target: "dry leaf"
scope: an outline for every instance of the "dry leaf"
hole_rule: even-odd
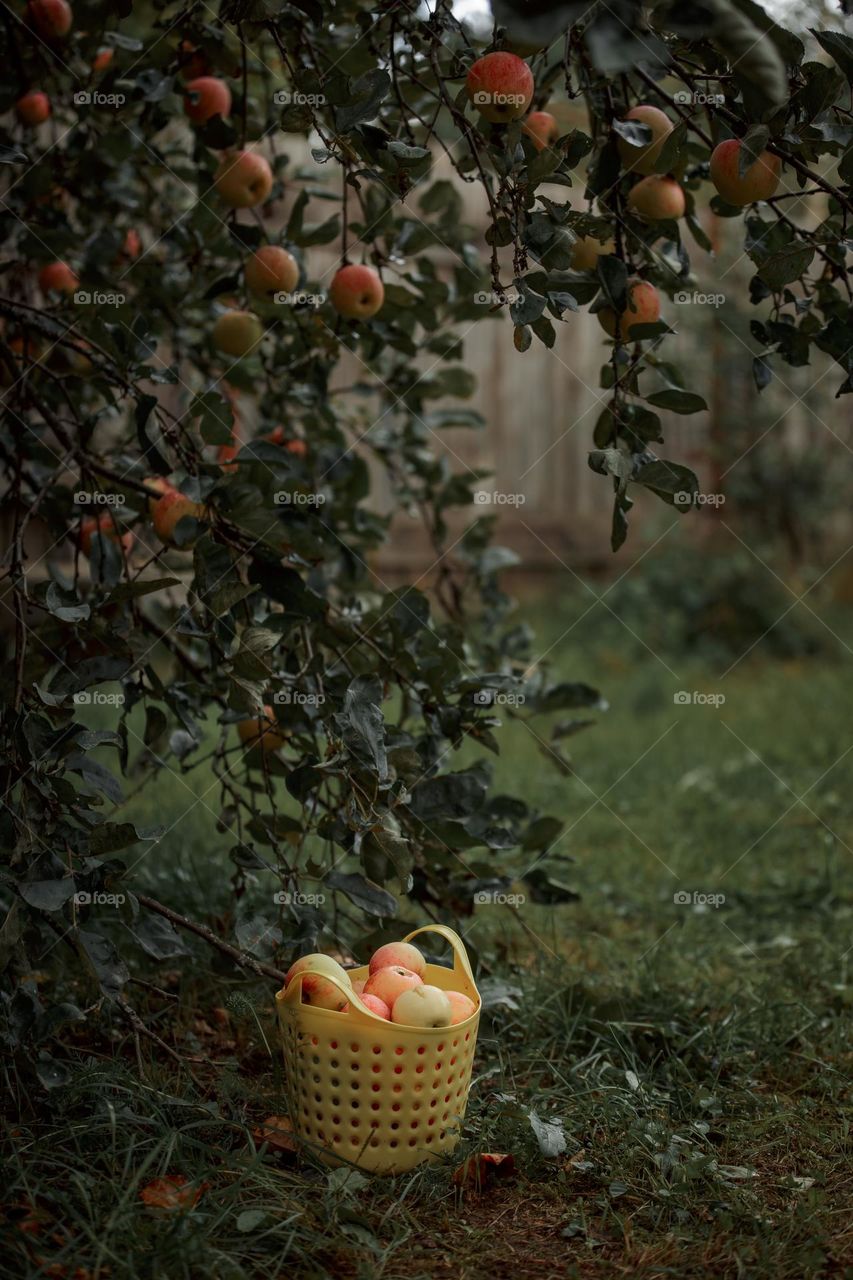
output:
[[[265,1120],[262,1125],[253,1130],[253,1137],[258,1145],[265,1143],[271,1148],[281,1151],[296,1152],[298,1148],[293,1132],[293,1125],[288,1117],[273,1115]]]

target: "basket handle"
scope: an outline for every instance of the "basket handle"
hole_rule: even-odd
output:
[[[454,957],[454,971],[463,973],[473,984],[474,978],[468,956],[462,940],[456,932],[448,926],[440,924],[429,924],[421,927],[413,931],[406,936],[404,941],[408,942],[423,933],[437,933],[450,943]]]
[[[347,1001],[349,1007],[347,1012],[330,1010],[326,1012],[339,1012],[344,1018],[371,1023],[385,1021],[363,1004],[360,998],[351,987],[346,986],[332,974],[317,974],[332,983]],[[303,970],[296,974],[286,988],[282,988],[275,996],[278,1004],[290,1006],[300,1006],[302,997],[302,979],[315,971]],[[360,1019],[355,1015],[360,1014]]]

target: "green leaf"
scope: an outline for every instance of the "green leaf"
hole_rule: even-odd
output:
[[[695,393],[675,388],[668,388],[645,397],[647,402],[655,407],[670,411],[682,415],[688,415],[705,410],[708,406],[702,396]]]
[[[815,255],[815,246],[794,243],[762,261],[758,271],[759,276],[769,288],[776,291],[798,279],[807,271]]]
[[[396,898],[386,890],[369,880],[360,873],[350,873],[334,870],[325,875],[325,884],[332,889],[343,892],[355,905],[370,915],[386,918],[392,918],[398,914],[398,904]]]

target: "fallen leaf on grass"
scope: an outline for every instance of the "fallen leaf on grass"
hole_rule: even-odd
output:
[[[166,1175],[146,1185],[139,1193],[139,1197],[148,1208],[173,1212],[182,1212],[194,1208],[207,1186],[207,1183],[193,1184],[183,1175]]]
[[[252,1136],[258,1145],[265,1143],[270,1147],[280,1151],[296,1152],[298,1148],[293,1131],[293,1125],[288,1117],[273,1115],[267,1118],[260,1126],[252,1131]]]
[[[515,1172],[515,1162],[513,1154],[480,1153],[467,1159],[453,1173],[453,1182],[458,1185],[473,1185],[479,1189],[489,1185],[497,1180],[512,1176]]]

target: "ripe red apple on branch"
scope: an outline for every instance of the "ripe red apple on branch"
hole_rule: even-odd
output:
[[[560,135],[558,122],[552,114],[546,111],[539,111],[529,114],[523,124],[523,131],[532,141],[537,150],[540,151],[556,143]]]
[[[678,182],[670,176],[654,174],[643,178],[632,187],[628,195],[627,205],[630,210],[646,221],[658,221],[678,218],[684,215],[686,208],[686,199],[684,191]]]
[[[232,98],[230,89],[226,82],[216,77],[202,76],[187,82],[184,91],[184,112],[193,123],[203,124],[215,116],[227,117],[231,109]]]
[[[247,259],[245,266],[245,278],[248,289],[253,293],[270,299],[277,293],[293,293],[298,283],[300,272],[299,265],[293,255],[281,246],[271,244],[262,246]]]
[[[73,21],[73,11],[67,0],[29,0],[27,7],[27,18],[38,34],[46,39],[52,39],[64,37],[70,32]]]
[[[742,207],[757,201],[769,199],[777,192],[781,176],[781,159],[775,154],[765,150],[740,174],[741,140],[729,139],[718,144],[710,157],[710,177],[720,196],[730,205]]]
[[[528,65],[513,53],[497,51],[487,54],[473,63],[468,72],[466,80],[466,89],[469,99],[484,118],[492,123],[505,124],[521,117],[525,114],[532,100],[534,91],[534,77]]]
[[[336,311],[345,318],[362,320],[370,318],[378,313],[384,301],[384,288],[381,279],[373,267],[351,264],[340,268],[333,278],[329,292],[330,299]]]
[[[17,100],[15,108],[16,113],[23,124],[30,126],[36,126],[46,121],[51,116],[51,107],[50,100],[47,94],[40,91],[32,90]]]
[[[629,283],[626,294],[626,307],[618,316],[612,307],[605,307],[597,312],[598,321],[611,338],[618,336],[623,341],[630,341],[634,327],[656,322],[660,317],[660,297],[655,287],[647,281],[635,280]]]
[[[250,208],[262,203],[270,196],[273,183],[273,176],[267,159],[255,152],[244,150],[225,155],[214,176],[214,187],[221,200],[230,208]]]
[[[646,175],[653,173],[666,139],[674,127],[668,116],[660,109],[650,104],[638,104],[627,112],[624,119],[649,126],[652,136],[650,142],[637,146],[633,145],[621,136],[617,136],[617,146],[622,164],[626,170]]]

